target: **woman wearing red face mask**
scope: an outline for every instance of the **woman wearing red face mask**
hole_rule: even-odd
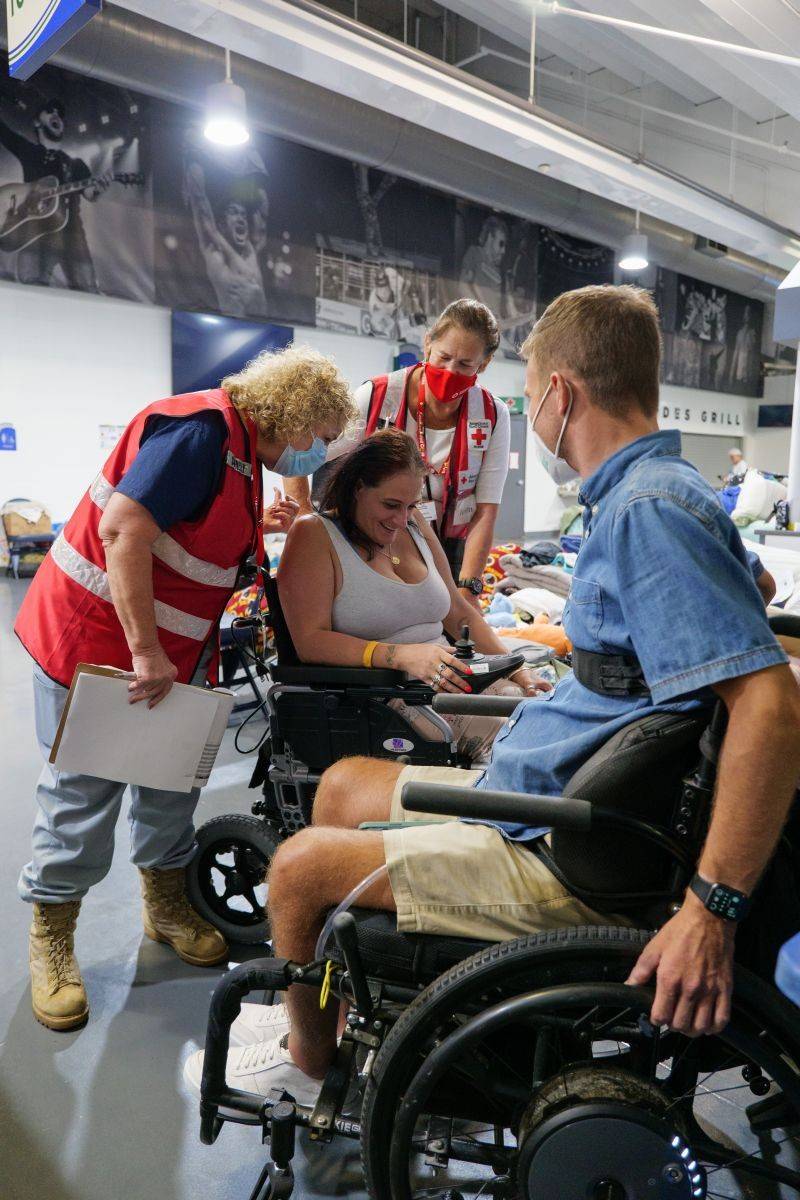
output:
[[[482,587],[481,577],[493,539],[494,527],[509,463],[510,421],[508,409],[476,382],[490,362],[500,342],[497,321],[487,306],[474,299],[460,299],[448,305],[425,336],[423,363],[368,380],[354,394],[361,419],[328,449],[329,463],[366,436],[390,425],[404,429],[416,442],[427,468],[419,507],[443,544],[454,578],[464,596],[476,604]],[[306,510],[310,507],[307,480],[289,480],[287,490]]]

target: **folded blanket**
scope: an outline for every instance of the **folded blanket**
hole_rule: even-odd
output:
[[[507,578],[516,584],[517,588],[532,587],[544,588],[564,597],[568,595],[570,587],[570,576],[563,568],[551,565],[540,565],[529,567],[523,566],[519,555],[507,554],[500,561],[500,565],[505,572]]]

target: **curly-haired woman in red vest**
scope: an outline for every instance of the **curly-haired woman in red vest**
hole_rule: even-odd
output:
[[[261,465],[285,476],[313,470],[324,461],[328,445],[356,415],[349,388],[331,361],[311,349],[293,346],[279,353],[261,355],[218,389],[163,399],[136,414],[39,568],[20,610],[14,630],[33,658],[37,738],[47,761],[77,663],[108,664],[134,673],[130,701],[158,705],[176,681],[200,683],[216,674],[219,622],[247,558],[263,558]],[[108,872],[124,784],[56,771],[47,762],[39,779],[31,861],[23,868],[18,891],[35,908],[30,943],[33,1012],[40,1022],[53,1029],[72,1029],[88,1018],[88,1001],[73,950],[74,929],[83,895]],[[171,946],[183,960],[198,966],[216,963],[228,955],[223,937],[190,908],[184,889],[185,868],[195,852],[193,814],[199,795],[132,787],[130,856],[141,872],[146,935]],[[284,524],[292,517],[291,503],[281,503],[279,516]]]
[[[509,465],[510,423],[509,410],[476,382],[498,348],[500,337],[497,321],[489,309],[477,299],[457,299],[444,309],[424,338],[424,362],[368,380],[354,393],[360,420],[328,450],[328,463],[378,429],[396,425],[414,437],[427,468],[421,510],[443,544],[454,578],[463,595],[474,604],[482,589],[482,574],[493,539],[495,522]],[[305,511],[311,511],[307,480],[291,480],[287,489]]]

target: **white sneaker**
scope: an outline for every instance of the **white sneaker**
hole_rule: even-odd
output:
[[[247,1046],[281,1037],[289,1031],[289,1018],[287,1006],[284,1002],[270,1006],[259,1004],[242,1004],[240,1014],[230,1027],[230,1046]]]
[[[321,1081],[310,1078],[294,1064],[288,1050],[283,1044],[285,1036],[269,1041],[232,1049],[228,1053],[226,1071],[226,1082],[229,1087],[266,1096],[275,1088],[285,1089],[298,1103],[314,1107],[321,1087]],[[204,1055],[204,1051],[197,1051],[188,1058],[184,1067],[184,1080],[195,1095],[199,1097]]]

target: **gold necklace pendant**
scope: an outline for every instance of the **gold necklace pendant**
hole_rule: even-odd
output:
[[[379,552],[390,561],[392,565],[396,567],[400,565],[401,560],[399,556],[393,555],[388,552],[382,548],[378,547]]]

